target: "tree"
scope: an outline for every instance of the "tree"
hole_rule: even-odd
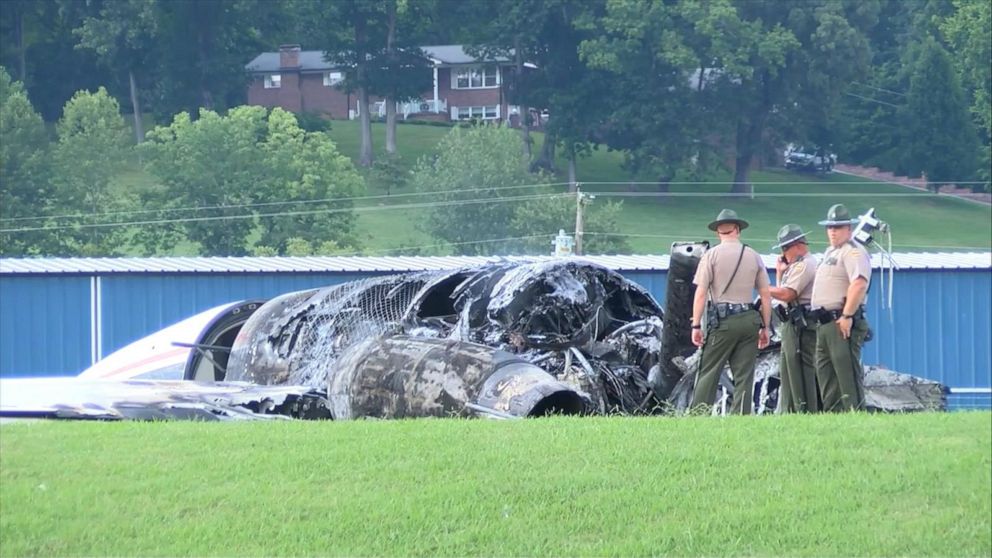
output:
[[[416,45],[415,41],[430,15],[437,7],[431,0],[387,0],[386,5],[386,22],[387,32],[384,48],[375,65],[370,80],[372,89],[384,97],[386,117],[386,153],[396,155],[396,128],[397,122],[396,103],[416,99],[432,85],[429,62],[422,50]]]
[[[556,232],[562,229],[569,232],[574,230],[576,207],[575,196],[550,196],[518,205],[511,221],[510,235],[522,239],[514,243],[526,254],[548,254],[551,249],[551,242]],[[584,221],[583,250],[584,254],[618,254],[629,253],[630,248],[620,230],[620,221],[622,213],[622,202],[597,203],[585,208]]]
[[[469,53],[485,59],[501,58],[512,61],[512,74],[503,78],[508,103],[519,107],[519,124],[524,153],[529,161],[532,157],[532,139],[530,135],[530,104],[531,98],[530,75],[525,65],[533,62],[534,53],[542,46],[542,42],[554,39],[532,32],[536,28],[540,29],[548,17],[549,12],[555,8],[556,1],[548,2],[541,0],[518,0],[500,5],[499,17],[486,22],[479,29],[483,38],[468,49]],[[487,8],[485,2],[464,2],[458,9],[468,21],[472,21],[480,10],[484,12]],[[553,140],[548,146],[554,146]]]
[[[975,155],[978,148],[978,138],[971,120],[968,105],[947,52],[933,37],[927,37],[918,50],[919,56],[914,66],[905,108],[902,112],[904,135],[903,142],[904,166],[911,175],[917,176],[925,172],[929,182],[936,188],[943,183],[973,179],[976,169]]]
[[[356,92],[358,97],[361,138],[359,166],[370,167],[374,161],[371,131],[370,97],[374,83],[373,70],[373,61],[387,43],[380,31],[386,28],[386,10],[383,3],[372,0],[354,0],[347,2],[322,3],[309,0],[301,0],[297,8],[306,13],[311,24],[308,29],[307,38],[319,46],[326,59],[345,69],[341,88],[349,93]]]
[[[550,252],[550,243],[559,229],[572,230],[575,220],[575,196],[558,193],[544,183],[544,177],[528,172],[528,160],[521,150],[517,133],[509,128],[480,124],[470,128],[455,127],[439,143],[436,157],[422,159],[415,167],[411,180],[416,190],[438,192],[432,199],[435,203],[423,225],[425,232],[450,245],[456,253],[475,255],[516,253],[522,252],[542,254]],[[587,227],[593,234],[586,246],[588,251],[621,252],[626,246],[618,232],[620,204],[602,204],[588,212]]]
[[[908,173],[904,152],[905,122],[903,117],[910,80],[915,64],[919,57],[920,37],[935,35],[939,32],[936,24],[944,20],[953,7],[949,0],[920,0],[909,2],[902,0],[882,0],[878,23],[869,33],[872,53],[871,68],[867,75],[848,84],[835,115],[839,134],[834,144],[841,159],[850,163],[877,167],[903,175]]]
[[[364,191],[364,183],[349,158],[339,153],[335,145],[325,133],[308,133],[299,128],[293,114],[276,108],[268,115],[266,139],[259,145],[266,165],[267,179],[261,183],[269,188],[261,193],[265,200],[288,202],[285,208],[291,211],[298,207],[305,209],[297,215],[277,216],[260,220],[261,237],[257,244],[274,247],[280,255],[286,253],[292,238],[309,240],[314,253],[325,253],[333,247],[338,250],[358,249],[359,243],[355,232],[356,222],[350,201],[324,201],[307,205],[290,203],[353,197]],[[318,211],[327,208],[326,214]]]
[[[594,26],[596,32],[579,46],[582,58],[595,69],[608,74],[608,78],[591,79],[591,87],[609,87],[608,91],[597,94],[607,114],[593,134],[612,148],[625,152],[625,166],[633,174],[648,174],[657,180],[659,191],[667,191],[669,183],[679,171],[691,168],[694,161],[707,161],[706,152],[715,132],[720,130],[719,121],[710,109],[714,102],[714,92],[692,75],[709,76],[714,65],[697,30],[703,28],[704,16],[695,8],[661,2],[641,3],[610,2],[604,16],[584,23],[586,27]]]
[[[705,41],[701,59],[715,69],[712,87],[719,101],[719,109],[732,124],[735,149],[734,193],[751,192],[748,179],[751,163],[761,150],[767,129],[785,129],[797,134],[825,128],[837,99],[846,85],[866,72],[870,51],[866,32],[876,23],[879,6],[877,2],[814,0],[786,4],[770,0],[740,0],[735,2],[715,1],[698,8],[686,5]]]
[[[56,187],[53,209],[58,213],[83,215],[106,213],[131,207],[123,193],[110,191],[111,180],[125,167],[131,147],[127,125],[121,116],[118,103],[101,87],[94,93],[80,91],[69,100],[63,110],[63,116],[57,125],[58,140],[52,154],[54,169],[53,181]],[[118,253],[124,243],[124,230],[118,227],[98,228],[89,227],[59,232],[60,251],[64,255],[110,255]]]
[[[165,186],[156,201],[181,223],[189,239],[200,244],[202,254],[233,256],[255,253],[264,248],[280,254],[285,253],[292,238],[305,238],[316,247],[329,240],[344,248],[355,248],[354,216],[349,202],[338,200],[360,194],[365,185],[349,160],[341,155],[326,134],[307,132],[299,128],[292,114],[277,108],[268,113],[263,107],[243,106],[232,109],[225,117],[204,108],[195,122],[185,113],[176,114],[171,126],[154,129],[140,148],[147,158],[147,168]],[[249,236],[258,236],[257,246],[252,246]],[[177,208],[202,207],[177,213]]]
[[[487,242],[515,236],[512,222],[518,206],[531,202],[547,192],[541,191],[536,195],[534,188],[506,189],[515,186],[526,186],[541,182],[540,178],[528,172],[528,162],[521,150],[517,133],[507,128],[481,125],[470,128],[454,127],[438,144],[436,158],[422,158],[415,167],[410,181],[416,190],[438,192],[434,199],[438,204],[431,211],[424,224],[424,230],[439,240],[455,245],[455,250],[465,254],[484,254],[503,253],[512,246],[512,241]],[[550,235],[552,231],[539,231]]]
[[[954,49],[954,57],[958,70],[971,92],[973,102],[971,109],[983,132],[983,154],[982,174],[987,181],[990,177],[992,164],[992,96],[992,17],[992,3],[979,1],[954,0],[955,12],[942,23],[941,29]]]
[[[41,116],[34,110],[26,94],[22,82],[13,82],[4,67],[0,66],[0,160],[0,229],[36,228],[45,224],[43,218],[52,194],[49,184],[48,151],[49,142]],[[42,231],[0,233],[0,255],[11,256],[44,253],[47,237]]]
[[[133,108],[134,128],[137,143],[143,141],[144,135],[138,81],[136,77],[142,70],[152,67],[153,58],[152,54],[158,26],[157,0],[117,0],[103,3],[97,16],[85,17],[80,27],[73,30],[80,40],[79,47],[91,49],[96,52],[103,62],[112,69],[126,71],[128,78],[131,104]]]
[[[532,168],[556,172],[555,153],[558,146],[562,146],[567,160],[570,191],[575,191],[577,179],[577,158],[588,154],[602,139],[603,122],[610,116],[610,99],[616,86],[616,75],[605,69],[590,67],[580,56],[581,43],[595,36],[596,30],[588,21],[599,21],[605,14],[605,3],[601,0],[548,0],[526,25],[535,33],[536,44],[527,56],[536,66],[525,73],[520,93],[526,104],[542,111],[547,110],[552,116],[545,125],[545,139],[541,152],[532,164]]]
[[[371,128],[370,97],[374,95],[384,98],[386,118],[386,151],[391,154],[396,153],[396,103],[416,98],[429,88],[431,83],[428,60],[415,41],[423,34],[423,27],[436,7],[434,0],[388,0],[384,2],[369,0],[329,3],[300,0],[298,9],[307,14],[309,23],[304,36],[323,51],[325,58],[344,70],[344,78],[339,87],[349,93],[356,93],[358,98],[361,140],[359,164],[364,167],[371,167],[374,161]]]
[[[167,118],[183,109],[196,114],[201,107],[216,110],[222,110],[243,104],[248,78],[243,65],[257,52],[274,49],[282,39],[293,39],[288,32],[296,15],[285,0],[215,0],[205,1],[171,0],[157,3],[158,11],[155,69],[161,75],[155,85],[156,113]]]
[[[34,106],[46,121],[56,121],[66,101],[79,89],[94,90],[102,84],[114,92],[117,84],[98,63],[94,52],[75,49],[76,39],[72,31],[92,8],[93,2],[82,2],[78,0],[9,0],[0,3],[0,64],[13,68],[18,80],[22,82]]]

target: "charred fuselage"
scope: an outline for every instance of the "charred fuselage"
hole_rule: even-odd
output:
[[[267,302],[245,323],[232,346],[225,379],[267,385],[305,385],[327,392],[336,419],[364,416],[393,417],[458,414],[470,405],[519,417],[534,414],[534,409],[556,412],[648,412],[660,403],[647,378],[659,369],[663,310],[645,290],[613,271],[586,261],[570,260],[497,264],[452,271],[414,273],[370,279],[314,290],[287,294]],[[521,391],[508,399],[494,396],[508,386]]]

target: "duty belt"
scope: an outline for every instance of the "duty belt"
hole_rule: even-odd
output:
[[[811,315],[813,316],[814,320],[822,324],[826,324],[838,320],[843,314],[843,310],[828,310],[820,308],[812,311]],[[862,306],[857,309],[854,314],[854,319],[864,319],[864,307]]]
[[[716,303],[715,306],[720,313],[724,313],[728,316],[738,314],[755,309],[753,304],[749,303]]]

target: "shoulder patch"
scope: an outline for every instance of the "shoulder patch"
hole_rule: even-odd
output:
[[[859,257],[861,252],[857,249],[853,249],[849,251],[847,255],[850,257]]]
[[[797,261],[799,262],[794,263],[792,267],[792,269],[796,273],[801,273],[805,270],[806,266],[806,262],[802,261]]]

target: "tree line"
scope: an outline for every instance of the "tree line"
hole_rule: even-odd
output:
[[[248,79],[243,65],[255,55],[287,42],[322,51],[346,70],[341,87],[366,100],[372,95],[398,101],[420,95],[429,76],[420,44],[462,44],[478,56],[502,56],[513,64],[505,84],[509,104],[550,112],[543,148],[534,154],[527,117],[518,131],[530,170],[559,172],[557,160],[565,159],[572,182],[583,157],[599,147],[623,152],[626,171],[655,181],[661,191],[676,177],[699,178],[724,165],[733,171],[733,192],[749,192],[749,171],[791,140],[831,147],[845,162],[873,165],[913,176],[925,173],[932,182],[988,181],[992,140],[990,2],[981,0],[712,0],[706,2],[647,0],[210,0],[8,0],[0,12],[0,61],[11,73],[4,97],[11,105],[3,127],[2,195],[26,210],[4,202],[3,219],[84,203],[110,208],[121,199],[99,201],[100,172],[121,167],[91,147],[111,148],[123,127],[86,145],[70,149],[72,112],[80,90],[95,92],[107,113],[110,101],[131,116],[132,143],[144,143],[146,118],[167,126],[148,134],[149,144],[131,154],[153,171],[166,138],[199,141],[209,153],[211,130],[232,119],[260,134],[250,148],[262,150],[249,167],[276,183],[279,171],[257,166],[266,160],[275,163],[274,144],[258,146],[285,115],[242,109]],[[216,196],[193,183],[182,187],[160,167],[163,180],[186,194],[169,193],[160,203],[260,204],[278,201],[281,190],[249,194],[230,191],[223,173],[239,171],[216,158],[188,162],[215,179]],[[299,246],[297,232],[275,225],[263,242],[227,246],[235,253]],[[368,111],[362,111],[360,167],[374,162]],[[147,247],[180,242],[175,224],[162,226],[144,241]],[[92,173],[42,183],[30,160],[44,160],[49,172]],[[395,151],[395,103],[387,102],[387,153]],[[346,222],[328,241],[339,248],[357,245]],[[330,186],[310,186],[285,193],[291,201]],[[85,242],[65,232],[62,236],[82,254]],[[303,130],[289,134],[296,141],[321,141]],[[341,196],[356,190],[349,175],[341,181]],[[40,116],[31,116],[22,104],[29,99]],[[231,143],[222,132],[213,139]]]

